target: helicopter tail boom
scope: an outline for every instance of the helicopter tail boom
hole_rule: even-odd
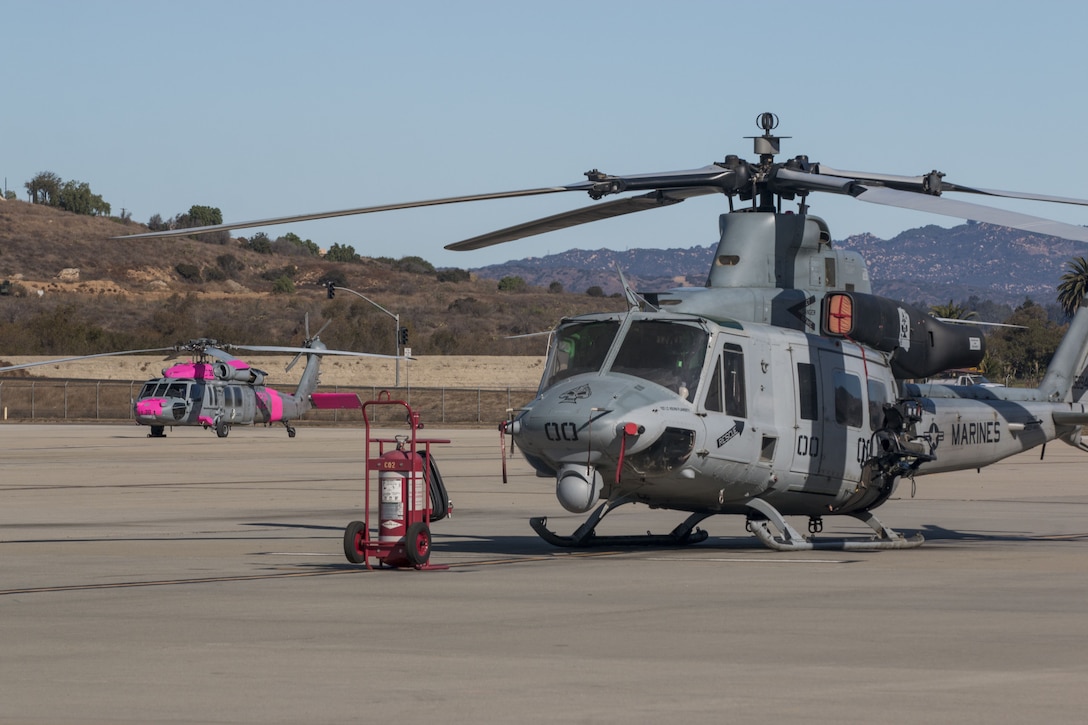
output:
[[[1082,302],[1056,352],[1039,387],[1039,391],[1047,400],[1056,401],[1072,400],[1080,402],[1088,391],[1088,316],[1088,297]]]

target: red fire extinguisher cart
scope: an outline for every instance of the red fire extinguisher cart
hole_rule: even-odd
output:
[[[363,521],[353,521],[345,528],[344,551],[348,560],[372,569],[371,559],[376,559],[380,566],[411,567],[418,569],[448,569],[447,565],[434,565],[429,562],[431,551],[431,522],[446,517],[449,512],[448,498],[431,455],[431,444],[449,444],[449,439],[419,439],[416,432],[422,427],[418,416],[405,401],[392,400],[386,390],[377,399],[361,404],[366,434],[365,512]],[[371,409],[377,406],[403,406],[410,433],[387,438],[372,436]],[[372,511],[377,508],[377,527],[372,527]]]

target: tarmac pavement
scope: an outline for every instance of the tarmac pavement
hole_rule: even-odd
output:
[[[364,436],[360,429],[308,427],[304,421],[293,440],[280,428],[235,428],[227,439],[182,427],[157,440],[135,425],[0,425],[0,723],[206,723],[473,722],[654,723],[679,721],[847,723],[1083,723],[1088,704],[1088,455],[1057,442],[986,469],[927,477],[904,483],[878,514],[890,527],[927,536],[923,547],[906,551],[777,553],[759,547],[739,516],[707,519],[708,541],[686,548],[554,549],[535,537],[526,520],[546,514],[553,529],[568,534],[585,518],[565,513],[554,499],[552,481],[536,478],[518,455],[509,461],[510,483],[503,485],[496,430],[421,430],[421,437],[454,440],[433,448],[455,508],[454,517],[434,524],[432,563],[450,565],[449,571],[367,570],[344,559],[344,525],[363,516]],[[668,533],[685,515],[628,505],[607,516],[599,533]],[[827,518],[825,536],[872,533],[853,519]]]

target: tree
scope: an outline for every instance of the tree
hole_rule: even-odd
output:
[[[1074,315],[1088,291],[1088,260],[1084,257],[1076,257],[1068,262],[1070,269],[1062,275],[1058,288],[1058,302],[1069,318]]]
[[[437,271],[436,276],[437,281],[442,282],[450,282],[452,283],[468,281],[471,279],[471,274],[466,270],[459,268],[445,268]]]
[[[528,283],[520,276],[505,276],[498,282],[498,290],[506,292],[522,292],[528,289]]]
[[[189,226],[193,227],[210,226],[219,225],[223,223],[223,217],[220,209],[215,207],[196,205],[192,205],[188,213]]]
[[[53,172],[42,171],[25,184],[31,203],[55,206],[59,197],[60,189],[63,182],[61,178]]]
[[[548,288],[548,292],[552,294],[561,294],[564,290],[563,284],[558,281],[552,281]]]
[[[360,258],[359,256],[351,245],[341,245],[335,242],[329,249],[325,256],[326,260],[332,262],[357,262]]]
[[[604,297],[604,290],[599,286],[595,285],[590,287],[586,291],[587,296],[594,297]]]
[[[400,258],[393,263],[393,269],[404,272],[418,274],[435,274],[435,268],[431,263],[419,256],[411,255]]]
[[[252,236],[249,240],[245,242],[245,248],[262,254],[271,254],[272,250],[272,243],[268,236],[263,232],[258,232]]]
[[[64,183],[60,188],[55,206],[69,212],[80,214],[97,216],[101,214],[110,215],[110,205],[104,201],[100,195],[93,194],[88,183],[71,180]]]
[[[273,244],[273,250],[279,253],[318,257],[320,253],[320,249],[317,244],[308,239],[304,240],[293,232],[289,232],[275,240]]]
[[[1038,378],[1050,362],[1066,328],[1048,320],[1045,308],[1028,299],[1004,322],[1011,325],[1020,325],[1025,329],[1000,328],[987,337],[987,371],[999,377],[1008,376],[1019,378]]]
[[[934,305],[930,307],[930,312],[936,317],[948,319],[963,320],[978,319],[978,313],[959,305],[954,304],[951,299],[947,305]]]

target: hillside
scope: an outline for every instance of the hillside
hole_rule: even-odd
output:
[[[874,292],[896,299],[930,305],[977,298],[1015,306],[1028,297],[1043,305],[1056,300],[1056,289],[1068,260],[1088,253],[1083,244],[1054,237],[1036,235],[992,225],[968,222],[948,229],[934,225],[908,230],[887,241],[867,233],[832,242],[839,248],[857,250],[868,261]],[[568,291],[582,291],[595,284],[609,294],[620,290],[614,267],[617,263],[641,291],[658,291],[681,285],[704,285],[714,252],[713,246],[682,249],[637,249],[620,252],[603,249],[593,251],[573,250],[559,254],[518,260],[471,270],[477,275],[496,278],[517,274],[533,285],[547,285],[554,280],[560,281]]]
[[[122,242],[111,237],[143,230],[142,225],[72,214],[18,200],[0,202],[0,281],[10,281],[13,295],[0,296],[0,356],[87,354],[111,350],[159,347],[202,336],[239,344],[298,344],[305,336],[304,318],[309,314],[312,332],[331,319],[322,339],[332,348],[393,353],[395,321],[372,305],[343,291],[329,301],[320,282],[330,277],[396,313],[409,332],[409,345],[417,355],[541,355],[543,338],[505,339],[549,329],[563,316],[624,308],[622,299],[585,296],[584,290],[597,284],[609,295],[618,293],[617,262],[637,289],[649,291],[704,283],[713,248],[580,250],[475,269],[467,281],[438,281],[434,272],[406,271],[387,261],[364,258],[358,263],[331,263],[312,256],[259,253],[245,249],[238,238],[215,244],[184,238]],[[834,243],[861,252],[869,261],[874,290],[889,297],[928,304],[966,301],[970,296],[1016,306],[1027,296],[1043,304],[1052,301],[1066,261],[1083,252],[1076,243],[970,222],[950,229],[932,226],[909,230],[888,241],[864,234]],[[498,292],[497,280],[509,275],[521,276],[532,286],[525,292]],[[552,294],[546,288],[558,281],[567,292]],[[273,292],[285,277],[293,291]],[[188,265],[188,279],[178,268]]]
[[[312,332],[331,320],[322,338],[330,347],[392,354],[395,337],[395,321],[366,301],[342,291],[329,301],[320,281],[331,276],[398,315],[409,332],[409,344],[416,354],[494,355],[541,355],[545,344],[541,337],[509,340],[505,337],[551,329],[561,317],[594,311],[622,309],[622,300],[591,298],[583,294],[551,294],[537,288],[518,293],[499,292],[494,280],[476,278],[458,282],[438,282],[435,274],[398,271],[389,264],[365,258],[359,263],[332,263],[310,256],[260,254],[244,249],[236,239],[223,246],[189,239],[118,241],[110,237],[143,230],[142,224],[125,225],[111,219],[76,215],[20,201],[0,201],[0,281],[11,281],[13,294],[0,297],[0,356],[80,354],[164,346],[201,336],[239,344],[299,344],[304,337],[304,317],[309,314]],[[177,271],[182,263],[199,269],[201,281],[189,281]],[[295,292],[273,294],[276,278],[289,277]]]

